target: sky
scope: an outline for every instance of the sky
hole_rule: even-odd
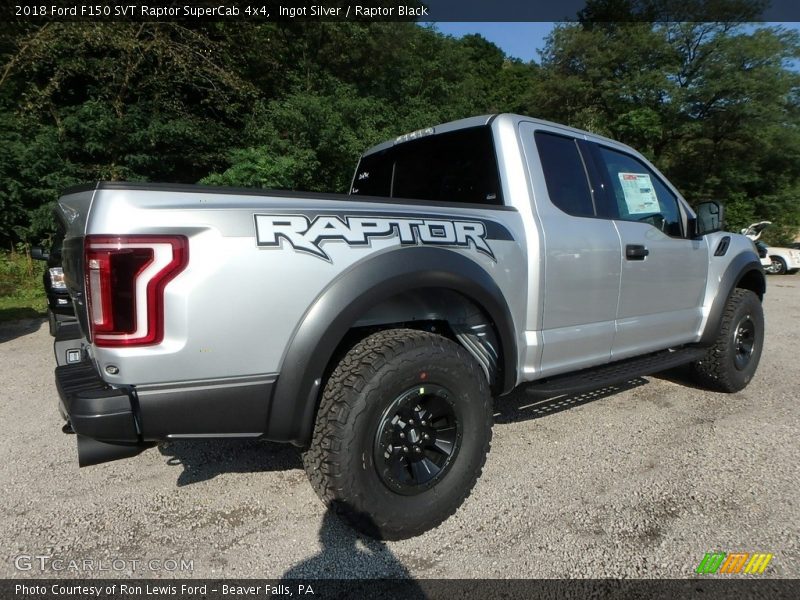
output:
[[[478,33],[501,48],[507,55],[521,59],[526,62],[532,60],[539,62],[539,55],[537,51],[543,49],[545,42],[545,38],[556,24],[548,22],[491,22],[487,23],[471,22],[438,22],[434,24],[440,32],[457,37],[472,33]],[[764,25],[778,25],[800,32],[800,22],[788,22],[786,23],[764,23]],[[800,70],[800,63],[794,62],[794,70]]]
[[[501,48],[507,55],[521,59],[526,62],[532,60],[539,61],[537,50],[543,49],[544,39],[552,29],[555,23],[545,22],[490,22],[486,23],[468,22],[436,22],[436,27],[440,32],[457,37],[472,33],[478,33]]]

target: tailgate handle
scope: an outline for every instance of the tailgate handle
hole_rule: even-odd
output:
[[[626,260],[644,260],[649,254],[649,250],[643,245],[626,245]]]

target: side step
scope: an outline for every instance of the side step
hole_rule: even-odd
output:
[[[525,393],[538,397],[549,397],[586,391],[624,382],[634,378],[655,373],[699,360],[705,355],[707,349],[691,347],[674,350],[667,350],[615,362],[579,371],[532,382],[525,389]]]

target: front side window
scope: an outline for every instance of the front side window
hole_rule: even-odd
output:
[[[500,181],[491,130],[486,125],[446,133],[426,136],[398,144],[384,150],[363,157],[358,167],[350,194],[438,201],[499,205],[503,203]]]
[[[681,219],[677,198],[662,182],[656,174],[643,163],[630,155],[602,146],[597,146],[601,162],[601,169],[605,170],[610,182],[611,191],[611,214],[621,220],[646,223],[659,229],[666,234],[673,237],[682,237]]]

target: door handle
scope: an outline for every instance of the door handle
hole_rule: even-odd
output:
[[[649,254],[649,250],[643,245],[626,245],[626,250],[625,255],[627,260],[644,260]]]

